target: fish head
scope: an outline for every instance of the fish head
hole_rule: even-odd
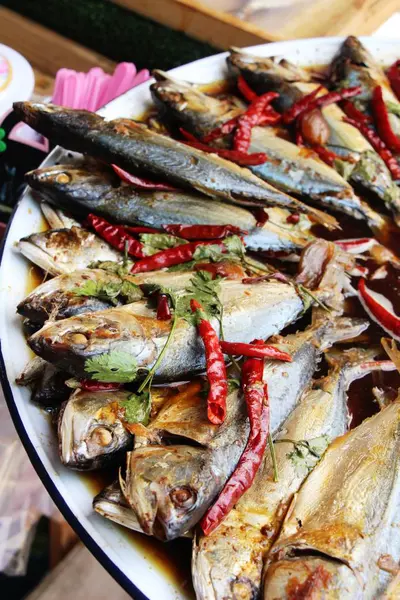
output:
[[[55,275],[72,272],[80,268],[84,268],[94,261],[118,260],[121,256],[105,242],[92,233],[80,227],[71,227],[73,228],[57,229],[29,235],[21,239],[18,244],[18,248],[23,255],[46,272]]]
[[[71,164],[63,164],[44,167],[28,172],[25,177],[31,188],[39,191],[41,196],[60,207],[70,211],[79,211],[80,204],[74,201],[74,199],[91,198],[95,196],[100,196],[109,191],[110,187],[118,187],[120,184],[120,180],[115,173],[97,164],[88,161]]]
[[[120,402],[126,400],[131,393],[126,391],[107,391],[91,392],[78,390],[73,393],[60,412],[58,427],[60,456],[62,463],[71,468],[82,470],[88,470],[103,467],[121,458],[121,454],[128,449],[132,442],[132,436],[124,427],[118,415]]]
[[[170,540],[180,536],[191,528],[200,519],[219,490],[221,483],[217,474],[208,468],[210,459],[209,452],[200,447],[179,445],[169,446],[148,446],[128,453],[125,481],[121,480],[121,487],[125,497],[136,513],[144,532],[163,540]]]
[[[151,87],[151,93],[156,104],[167,119],[171,118],[177,124],[201,136],[205,134],[227,120],[237,116],[243,112],[245,105],[240,106],[230,98],[218,99],[202,92],[198,86],[174,79],[161,71],[154,71],[153,74],[157,81]]]
[[[153,343],[145,344],[146,336],[141,320],[127,310],[121,308],[80,315],[47,324],[28,339],[28,343],[35,353],[79,378],[87,378],[89,374],[85,370],[86,361],[90,358],[106,354],[113,350],[128,352],[133,357],[138,357],[141,353],[141,364],[145,366],[155,358],[156,350]]]

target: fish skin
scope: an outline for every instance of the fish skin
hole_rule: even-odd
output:
[[[84,367],[86,359],[114,350],[128,352],[137,359],[139,367],[148,368],[154,363],[165,343],[171,327],[171,322],[157,320],[154,310],[147,308],[143,301],[94,313],[80,315],[48,324],[29,338],[28,343],[36,354],[78,377],[86,377]],[[224,307],[223,321],[225,334],[230,341],[250,341],[256,337],[266,338],[278,332],[297,318],[303,309],[303,303],[293,286],[276,281],[262,282],[256,285],[223,280],[221,284],[221,301]],[[204,367],[204,349],[194,326],[181,319],[177,323],[173,344],[168,348],[156,374],[159,380],[178,380],[187,374]],[[210,321],[218,332],[218,321],[214,318]],[[80,334],[79,340],[75,341],[76,334]],[[86,333],[86,343],[82,342]]]
[[[360,201],[349,184],[333,169],[321,161],[313,157],[311,152],[298,147],[294,144],[277,136],[274,129],[270,127],[254,127],[252,131],[249,153],[265,152],[269,160],[262,165],[249,167],[252,172],[264,180],[285,192],[299,194],[322,204],[360,219],[366,218]],[[151,85],[152,94],[157,106],[163,107],[163,112],[179,125],[202,137],[234,116],[240,115],[246,108],[237,108],[232,112],[224,99],[219,100],[204,93],[196,86],[170,78],[165,74],[163,80]]]
[[[330,128],[331,133],[328,145],[346,148],[350,154],[358,153],[358,160],[353,170],[349,169],[346,179],[362,184],[365,188],[374,192],[394,215],[396,222],[400,222],[400,192],[384,162],[358,130],[348,123],[342,122],[345,115],[338,105],[332,104],[322,108],[322,113]],[[273,90],[280,93],[279,101],[281,110],[286,110],[291,107],[293,103],[316,88],[319,84],[311,83],[300,76],[296,79],[285,78],[275,63],[269,59],[262,59],[238,52],[232,52],[231,57],[228,57],[228,63],[236,75],[239,71],[251,86],[250,73],[254,76],[257,72],[258,94]],[[266,60],[267,68],[262,62]],[[320,93],[326,93],[326,89]]]
[[[127,431],[118,415],[118,405],[129,398],[131,392],[125,390],[89,392],[77,389],[63,406],[60,412],[58,424],[59,450],[60,458],[62,463],[72,469],[79,470],[95,470],[113,464],[118,464],[132,445],[132,435]]]
[[[72,291],[89,281],[117,284],[121,282],[121,278],[117,275],[100,269],[83,269],[66,274],[59,275],[41,284],[36,288],[23,300],[17,305],[17,312],[35,323],[43,324],[47,319],[62,319],[88,312],[92,312],[105,309],[110,307],[110,303],[95,297],[78,296]]]
[[[156,417],[150,424],[145,435],[154,446],[139,447],[140,453],[135,449],[127,460],[132,491],[129,498],[144,530],[163,539],[171,539],[180,535],[200,518],[225,483],[243,450],[248,433],[247,417],[244,409],[242,395],[237,391],[228,396],[228,418],[219,428],[208,421],[203,397],[192,387],[192,394],[181,395],[166,402]],[[301,392],[310,382],[324,342],[336,340],[339,330],[341,336],[353,337],[361,329],[367,326],[367,321],[352,322],[348,319],[341,320],[336,332],[332,331],[328,321],[325,317],[308,330],[282,338],[278,336],[274,346],[293,355],[293,361],[289,363],[266,361],[263,377],[269,382],[269,396],[271,408],[271,430],[275,431],[294,407]],[[178,486],[191,491],[192,498],[196,497],[195,504],[177,514],[172,503],[170,493]],[[196,447],[180,445],[164,445],[169,438],[174,439],[189,440],[196,443]]]
[[[140,525],[134,512],[126,501],[121,491],[118,479],[95,496],[93,500],[93,507],[94,511],[103,517],[134,531],[144,533]]]
[[[266,449],[264,460],[252,486],[242,497],[220,526],[210,536],[198,536],[193,545],[192,571],[197,600],[233,600],[240,595],[244,600],[259,597],[260,591],[263,560],[277,535],[293,495],[318,461],[317,457],[311,456],[308,464],[296,465],[289,455],[293,448],[287,443],[276,443],[275,450],[279,474],[277,483],[273,478],[273,468],[269,450]],[[322,440],[325,435],[331,440],[347,430],[348,416],[345,392],[353,378],[360,377],[358,369],[353,367],[360,356],[347,351],[341,361],[333,357],[331,370],[327,377],[314,383],[313,389],[306,391],[281,426],[275,439],[309,440],[320,439],[322,453],[326,448],[327,442]],[[324,340],[323,328],[319,339],[326,345],[334,341],[328,337]],[[372,357],[374,353],[361,354],[361,360],[365,361],[365,356]],[[342,335],[349,335],[344,326]],[[307,386],[300,388],[299,396]],[[269,384],[268,376],[263,379]],[[312,382],[310,373],[308,384]],[[336,334],[340,340],[339,329]],[[352,325],[357,328],[356,322]]]
[[[130,225],[140,224],[160,228],[168,224],[202,224],[219,225],[232,224],[249,233],[243,237],[246,245],[250,250],[268,250],[279,251],[290,250],[302,247],[314,237],[310,232],[312,223],[306,215],[302,215],[301,223],[293,224],[286,223],[291,212],[279,207],[264,208],[269,218],[265,224],[258,226],[256,219],[251,212],[242,207],[205,197],[203,195],[186,192],[139,191],[132,186],[111,184],[103,169],[95,171],[94,167],[87,171],[84,165],[59,165],[41,168],[30,172],[26,175],[27,181],[34,190],[49,202],[85,217],[91,211],[115,222]],[[61,174],[68,177],[70,181],[59,183],[57,179]]]
[[[297,211],[303,211],[314,216],[317,221],[334,229],[338,224],[334,218],[324,214],[277,190],[248,171],[215,155],[205,153],[199,150],[148,129],[144,124],[126,119],[105,122],[102,117],[84,110],[67,109],[50,105],[22,102],[13,104],[17,116],[44,135],[70,149],[89,154],[108,163],[114,163],[128,171],[141,170],[185,188],[190,187],[209,196],[220,197],[238,204],[258,206],[278,205]]]
[[[400,426],[400,399],[389,406],[331,444],[320,463],[309,476],[297,495],[296,501],[282,528],[280,535],[271,552],[265,578],[264,599],[288,597],[286,593],[288,580],[294,574],[304,580],[305,571],[313,573],[315,557],[320,555],[321,565],[329,571],[334,560],[334,575],[319,589],[320,597],[336,599],[359,598],[370,600],[378,597],[388,584],[388,576],[380,570],[378,563],[381,554],[390,554],[396,562],[400,557],[400,537],[398,531],[398,517],[400,482],[399,456]]]
[[[71,227],[73,228],[51,230],[32,234],[21,239],[18,243],[18,250],[27,258],[45,271],[53,275],[58,275],[72,272],[86,267],[94,261],[117,261],[121,258],[121,254],[113,249],[105,242],[94,234],[81,227]]]

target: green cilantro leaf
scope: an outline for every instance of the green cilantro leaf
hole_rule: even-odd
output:
[[[79,296],[95,297],[113,304],[117,306],[119,295],[123,298],[126,303],[134,302],[142,298],[143,294],[138,286],[129,280],[125,279],[118,281],[108,281],[106,279],[97,281],[91,280],[87,280],[81,285],[72,289],[71,292],[76,295]]]
[[[139,394],[131,394],[126,401],[120,401],[120,406],[125,409],[124,419],[129,423],[142,423],[143,425],[147,425],[150,419],[151,403],[150,391],[144,391]]]
[[[303,471],[304,467],[309,472],[321,458],[330,443],[330,439],[327,435],[323,435],[309,440],[301,440],[297,441],[288,439],[279,439],[275,441],[275,443],[284,442],[293,444],[294,450],[286,455],[293,463],[298,470]]]
[[[224,259],[224,255],[219,245],[215,244],[210,244],[208,245],[202,245],[197,247],[193,255],[194,259],[197,261],[211,260],[213,262],[218,262]]]
[[[101,269],[109,273],[114,273],[123,278],[129,271],[133,263],[129,261],[129,264],[125,262],[109,261],[94,261],[88,265],[88,269]]]
[[[398,116],[400,116],[400,104],[390,101],[386,101],[388,102],[385,102],[387,109],[389,112]]]
[[[135,302],[143,297],[143,293],[138,285],[135,284],[127,279],[123,279],[119,294],[127,303]]]
[[[99,381],[106,382],[128,383],[135,380],[137,375],[137,362],[135,358],[129,354],[125,352],[115,350],[108,353],[106,353],[90,358],[85,361],[85,371],[90,374],[92,379]]]
[[[140,240],[143,245],[143,251],[146,256],[150,256],[159,252],[166,249],[175,247],[183,244],[187,244],[187,241],[176,236],[168,234],[140,234]]]
[[[176,311],[178,315],[191,323],[195,323],[196,317],[192,312],[190,308],[190,301],[193,299],[197,300],[202,306],[203,310],[207,317],[216,317],[220,319],[222,315],[222,305],[219,297],[220,289],[220,278],[213,279],[212,274],[206,271],[197,271],[193,276],[185,290],[187,292],[182,296],[178,296],[176,303]]]
[[[232,235],[234,236],[230,236],[223,240],[223,242],[227,249],[229,255],[237,256],[241,259],[244,258],[245,252],[245,247],[240,237],[236,235]]]

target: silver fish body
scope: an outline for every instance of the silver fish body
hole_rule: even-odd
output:
[[[247,419],[241,394],[236,391],[228,397],[228,417],[224,424],[218,427],[208,422],[204,400],[195,387],[190,393],[182,394],[166,403],[148,427],[146,434],[149,440],[156,445],[135,449],[128,458],[127,475],[124,492],[137,515],[144,530],[163,539],[171,539],[180,535],[199,520],[218,493],[231,473],[245,445],[248,433]],[[291,335],[277,341],[276,347],[291,354],[294,360],[290,363],[266,362],[264,376],[268,383],[271,412],[271,432],[275,431],[294,407],[303,389],[309,384],[319,357],[318,341],[322,344],[322,335],[324,331],[324,344],[329,339],[336,339],[338,332],[333,332],[325,319],[306,332]],[[351,337],[367,326],[366,322],[354,323],[345,319],[337,330],[341,329],[341,337]],[[196,446],[174,445],[164,445],[168,437],[195,441]],[[177,488],[181,491],[184,502],[180,506],[175,497]]]
[[[78,214],[85,215],[91,211],[113,221],[129,225],[142,224],[148,226],[160,228],[168,224],[191,224],[220,225],[232,224],[249,233],[243,237],[247,247],[251,250],[289,250],[304,246],[313,237],[310,231],[312,223],[306,215],[302,215],[301,223],[291,224],[286,221],[290,214],[285,208],[273,207],[264,209],[268,215],[268,221],[260,226],[251,212],[242,207],[188,192],[140,191],[129,185],[112,183],[108,174],[102,169],[95,170],[94,166],[87,170],[84,165],[59,165],[41,168],[27,174],[27,180],[33,189],[48,201]]]
[[[388,582],[388,575],[379,569],[379,559],[382,554],[390,554],[396,562],[400,556],[400,536],[398,530],[398,517],[400,484],[399,453],[400,402],[396,401],[386,408],[331,444],[320,463],[309,476],[300,491],[269,557],[269,565],[265,575],[264,599],[289,598],[289,579],[295,580],[299,586],[304,586],[306,581],[311,592],[322,598],[339,599],[373,599],[383,592]]]
[[[249,152],[265,152],[269,159],[260,166],[251,166],[250,170],[264,180],[285,192],[299,194],[335,209],[359,218],[365,218],[360,201],[349,184],[333,169],[292,143],[277,136],[271,127],[254,127],[252,131]],[[238,116],[244,109],[229,110],[224,99],[220,100],[209,96],[192,85],[169,78],[166,74],[163,79],[152,86],[152,93],[157,105],[163,106],[164,112],[170,115],[178,125],[185,127],[190,124],[189,130],[198,134],[202,137],[234,116]]]
[[[78,377],[85,377],[85,362],[89,358],[115,350],[128,352],[137,359],[138,368],[151,368],[166,342],[171,326],[170,322],[157,320],[154,312],[141,301],[128,305],[78,316],[48,324],[28,339],[28,343],[36,354]],[[244,284],[239,281],[221,281],[221,300],[223,307],[223,324],[226,337],[231,341],[250,341],[256,337],[266,338],[280,331],[298,317],[303,308],[303,303],[293,286],[278,282],[262,282],[256,285]],[[168,348],[156,374],[159,379],[168,380],[180,379],[186,374],[204,368],[204,349],[195,327],[184,320],[179,318],[172,344]],[[219,331],[218,321],[213,317],[212,324]]]
[[[261,467],[252,486],[242,497],[219,527],[209,536],[200,536],[194,541],[192,565],[193,580],[198,600],[234,600],[241,593],[240,597],[250,600],[259,596],[263,561],[277,534],[292,497],[327,447],[329,440],[346,431],[348,420],[345,391],[353,378],[359,377],[357,368],[349,370],[350,364],[345,359],[341,364],[337,363],[325,380],[315,385],[315,389],[306,391],[281,426],[275,438],[275,449],[279,481],[274,481],[272,464],[268,448]],[[309,440],[313,452],[304,451],[304,458],[298,456],[287,439],[295,441]],[[298,389],[297,400],[310,383],[313,369],[303,364],[303,369],[308,369],[308,377]],[[319,329],[319,342],[328,345],[333,341],[325,329]],[[264,370],[264,379],[270,384],[270,379]],[[316,362],[315,358],[310,364],[315,368]],[[348,335],[344,326],[342,335]],[[339,330],[335,332],[339,340]],[[320,353],[315,349],[315,357]]]
[[[68,148],[89,154],[110,163],[114,163],[128,171],[141,170],[185,188],[191,188],[209,196],[222,198],[238,204],[262,206],[278,205],[287,208],[312,214],[317,221],[334,228],[338,225],[335,219],[316,210],[279,191],[241,167],[216,155],[205,153],[197,149],[150,130],[143,124],[126,119],[106,122],[100,116],[86,111],[67,109],[50,105],[26,103],[15,103],[14,108],[18,116],[40,132]]]
[[[343,122],[345,115],[338,105],[332,104],[322,108],[322,113],[330,128],[329,145],[346,149],[347,153],[359,157],[353,165],[346,164],[346,178],[358,183],[378,196],[394,215],[395,219],[400,219],[400,192],[384,162],[358,130],[348,123]],[[309,79],[299,76],[292,77],[281,71],[276,62],[270,59],[259,58],[245,53],[233,51],[227,61],[236,73],[240,72],[250,83],[250,73],[257,74],[258,88],[260,93],[272,90],[278,91],[280,95],[279,101],[283,110],[290,108],[292,104],[316,88],[319,84],[311,83]],[[285,67],[289,66],[286,60]],[[297,71],[294,65],[292,70]]]
[[[69,229],[58,229],[32,234],[21,239],[18,244],[19,251],[33,263],[52,275],[70,273],[78,269],[82,269],[95,261],[117,261],[121,259],[121,254],[115,250],[100,238],[83,228],[75,226]]]
[[[93,507],[94,511],[107,519],[134,531],[143,533],[134,511],[132,509],[126,501],[121,491],[118,480],[108,486],[97,495],[93,500]]]
[[[121,403],[127,400],[132,393],[126,390],[89,392],[78,389],[70,397],[60,412],[58,426],[59,450],[62,463],[70,468],[78,470],[89,470],[98,469],[121,461],[125,453],[132,445],[132,436],[123,425],[118,413]]]

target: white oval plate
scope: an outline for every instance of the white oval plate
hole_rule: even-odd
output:
[[[15,379],[31,357],[21,327],[22,320],[16,314],[16,306],[27,294],[29,263],[15,251],[15,243],[22,237],[40,230],[42,220],[39,207],[27,189],[14,213],[7,230],[0,256],[0,365],[2,384],[10,412],[20,437],[32,462],[48,491],[63,514],[89,549],[117,581],[136,599],[161,600],[193,598],[190,586],[166,576],[165,572],[155,566],[148,544],[144,546],[127,535],[121,528],[102,518],[92,511],[93,493],[80,475],[63,467],[59,461],[55,436],[47,417],[40,409],[31,403],[29,390],[15,385]],[[273,43],[253,47],[250,51],[263,56],[281,56],[300,65],[319,65],[329,63],[338,49],[342,38],[325,38]],[[151,103],[149,87],[152,80],[133,89],[104,107],[101,112],[107,119],[122,117],[132,117],[142,114]],[[170,71],[179,78],[199,83],[206,83],[223,79],[226,74],[225,53],[202,59]],[[382,40],[362,37],[363,42],[382,64],[390,64],[400,57],[400,40]],[[66,152],[57,147],[42,164],[49,165],[65,160]]]

